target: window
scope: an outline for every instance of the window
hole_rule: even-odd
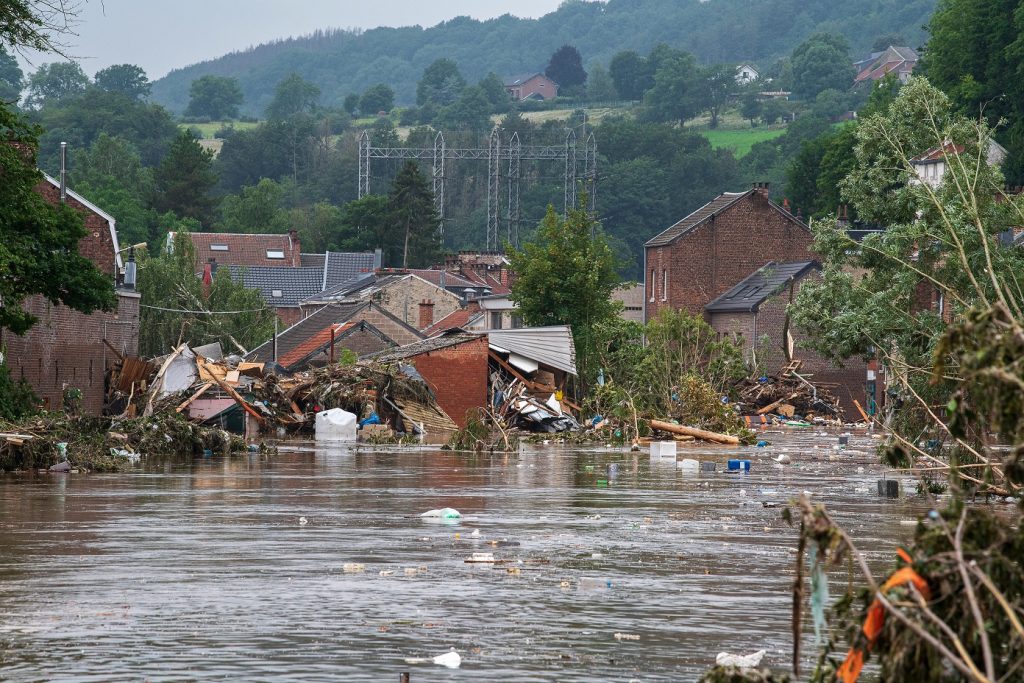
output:
[[[521,316],[517,314],[513,314],[511,317],[511,329],[521,329],[523,325]]]
[[[654,303],[656,292],[655,269],[651,270],[649,286],[650,292],[650,296],[649,301]]]
[[[210,244],[210,251],[228,251],[229,249],[228,245],[224,244]]]
[[[662,301],[667,301],[668,279],[668,273],[667,269],[663,269],[662,276]]]
[[[276,289],[271,291],[271,296],[274,298],[282,298],[283,294],[282,290]]]
[[[268,259],[283,259],[285,256],[283,250],[267,250],[266,254]]]
[[[502,313],[499,311],[495,311],[490,313],[490,329],[494,330],[498,330],[502,329]]]

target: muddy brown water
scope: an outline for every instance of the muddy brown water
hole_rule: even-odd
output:
[[[689,681],[713,664],[716,653],[769,650],[764,663],[784,672],[791,652],[790,597],[796,535],[780,518],[781,505],[804,490],[811,491],[851,533],[878,572],[891,566],[895,545],[913,533],[906,521],[928,508],[907,480],[909,494],[891,501],[875,495],[883,470],[872,453],[876,442],[865,435],[852,437],[849,451],[833,451],[836,435],[766,434],[772,448],[681,447],[679,456],[717,462],[717,472],[686,473],[674,463],[606,447],[531,446],[513,455],[477,455],[429,450],[319,449],[312,443],[286,443],[278,454],[204,459],[116,475],[0,475],[0,680],[123,681],[149,680],[398,681],[402,671],[414,681]],[[434,657],[452,648],[463,656],[460,670],[405,662],[406,658]],[[464,515],[458,524],[429,523],[417,513],[440,507],[456,508]],[[750,474],[723,473],[730,456],[753,460]],[[467,564],[473,552],[491,552],[499,564]],[[770,459],[785,451],[793,463],[779,467]],[[832,576],[836,593],[846,577]]]

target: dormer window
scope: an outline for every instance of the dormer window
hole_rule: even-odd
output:
[[[228,244],[210,244],[210,251],[223,251],[225,252],[229,250]]]
[[[274,289],[276,290],[272,290],[271,295],[274,298],[282,298],[283,296],[283,291],[278,289]]]
[[[283,250],[267,250],[266,254],[268,259],[284,259],[285,255]]]

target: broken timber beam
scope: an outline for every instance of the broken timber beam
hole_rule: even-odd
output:
[[[211,381],[204,384],[191,396],[180,404],[177,408],[175,412],[180,413],[203,394],[212,387],[215,383]]]
[[[660,431],[687,436],[691,436],[702,440],[725,444],[738,445],[740,442],[739,437],[707,431],[699,429],[651,419],[649,422],[652,428]]]

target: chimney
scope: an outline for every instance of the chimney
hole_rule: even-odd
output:
[[[434,302],[428,300],[424,300],[419,303],[419,321],[418,328],[422,330],[432,325],[434,321]]]
[[[379,270],[382,266],[382,248],[378,248],[374,250],[373,270]]]
[[[296,229],[293,228],[288,231],[289,240],[292,254],[291,253],[292,261],[292,267],[301,267],[301,246],[298,234]]]
[[[767,199],[769,195],[769,182],[753,182],[753,187],[758,193],[758,194]]]
[[[136,284],[137,269],[134,252],[134,245],[128,249],[128,259],[125,265],[124,281],[123,282],[124,286],[134,291]]]
[[[788,198],[784,198],[782,207],[785,211],[790,212],[791,212],[790,207],[790,205],[788,201]]]

